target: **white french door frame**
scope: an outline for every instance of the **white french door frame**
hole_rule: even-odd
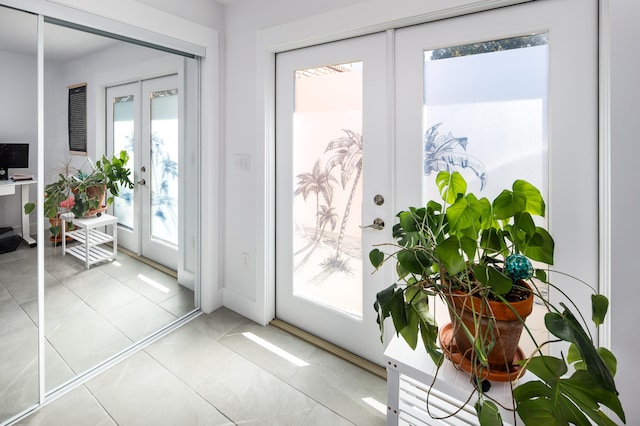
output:
[[[128,83],[106,88],[108,105],[107,110],[107,149],[110,153],[114,150],[113,129],[113,98],[132,95],[134,104],[133,164],[131,164],[131,178],[134,182],[133,228],[118,226],[118,238],[122,246],[137,254],[155,261],[173,270],[179,270],[178,259],[182,258],[178,254],[180,242],[175,245],[165,241],[153,238],[152,225],[152,196],[151,192],[153,167],[152,162],[152,138],[151,93],[157,90],[178,89],[178,131],[179,157],[184,158],[185,146],[184,123],[184,86],[176,72],[166,75],[143,79]],[[179,176],[179,192],[184,188],[184,176]],[[179,193],[179,210],[183,211],[183,195]]]
[[[392,179],[394,147],[386,142],[391,135],[388,126],[388,110],[393,104],[393,93],[389,89],[392,79],[386,74],[393,71],[388,65],[393,49],[393,30],[284,53],[278,59],[277,81],[279,101],[277,106],[278,164],[277,224],[278,240],[276,265],[278,281],[277,296],[277,317],[378,364],[383,362],[375,313],[370,302],[389,282],[381,271],[373,275],[368,258],[369,247],[387,242],[390,225],[381,230],[368,228],[357,231],[357,226],[369,225],[379,218],[386,224],[394,222]],[[348,190],[354,189],[348,203],[340,198],[338,184],[332,202],[324,200],[331,208],[335,207],[338,223],[344,219],[340,237],[362,248],[360,259],[355,255],[336,255],[352,268],[348,278],[331,268],[324,269],[328,276],[317,288],[345,289],[339,301],[333,299],[328,293],[311,291],[305,282],[319,277],[313,270],[321,264],[317,253],[329,248],[318,241],[332,238],[325,234],[316,241],[318,251],[313,257],[314,248],[296,256],[296,249],[303,251],[307,241],[296,233],[291,225],[295,222],[297,227],[305,224],[305,216],[294,194],[296,176],[301,170],[302,165],[311,160],[326,161],[313,147],[321,144],[316,127],[320,121],[323,127],[337,126],[329,138],[344,136],[340,129],[345,127],[362,134],[361,158],[362,166],[357,178],[359,190],[351,187],[354,181],[349,181]],[[343,117],[349,113],[341,110],[340,120],[333,121],[325,116],[322,120],[300,105],[313,89],[304,89],[306,79],[292,78],[296,70],[311,69],[329,64],[347,64],[351,62],[359,63],[362,67],[361,80],[350,79],[350,85],[358,84],[362,93],[341,96],[356,102],[351,96],[362,101],[361,118],[352,120]],[[359,307],[357,303],[342,305],[348,291],[353,291],[351,302],[363,302]],[[337,80],[323,87],[328,91],[335,90],[334,95],[347,88],[336,90]],[[384,201],[380,204],[373,203],[376,195],[382,195]],[[346,205],[350,205],[350,212],[339,217]],[[329,106],[324,112],[330,115],[337,112]]]
[[[37,88],[36,110],[37,114],[37,199],[36,224],[37,240],[36,254],[37,264],[37,352],[37,394],[33,406],[2,420],[7,424],[19,421],[142,349],[148,343],[158,339],[162,335],[156,335],[109,358],[91,369],[75,375],[62,385],[53,389],[46,388],[46,383],[45,298],[44,250],[48,243],[43,212],[45,179],[39,178],[45,176],[45,141],[48,136],[45,132],[45,90],[50,82],[45,77],[45,18],[52,18],[119,35],[126,39],[137,40],[156,46],[199,57],[197,67],[190,71],[189,77],[195,80],[198,98],[190,108],[199,115],[194,118],[193,132],[198,142],[190,151],[189,162],[197,181],[193,192],[199,192],[199,180],[210,183],[210,201],[197,204],[194,220],[185,227],[192,236],[189,270],[184,272],[195,286],[196,298],[196,308],[208,313],[222,304],[222,294],[214,284],[219,265],[218,228],[220,217],[217,207],[219,174],[215,168],[200,170],[199,158],[219,158],[218,118],[219,82],[219,36],[216,30],[177,19],[170,21],[174,26],[168,35],[166,31],[166,12],[129,0],[123,0],[122,5],[127,6],[116,10],[110,5],[98,5],[74,7],[77,2],[41,0],[2,0],[2,5],[34,14],[37,20],[36,80]],[[97,140],[104,138],[104,129],[100,120],[96,125],[95,135]],[[164,335],[192,319],[197,313],[161,332]],[[96,75],[95,87],[107,87],[102,75]],[[104,114],[104,104],[103,99],[94,106],[98,115]],[[136,8],[136,26],[129,24],[132,6]],[[206,111],[209,118],[200,125],[200,111]],[[95,147],[97,156],[103,154],[104,144]],[[206,212],[208,220],[200,224],[201,212]],[[208,236],[207,240],[201,242],[199,234]],[[101,14],[100,10],[109,11],[108,16]],[[201,266],[200,258],[209,259]]]
[[[231,291],[224,291],[225,305],[262,324],[268,324],[275,316],[275,54],[279,52],[381,31],[391,28],[398,28],[528,2],[524,0],[468,1],[470,0],[424,2],[419,0],[409,0],[395,3],[387,6],[375,1],[370,1],[258,32],[257,37],[256,82],[256,121],[263,124],[257,127],[256,140],[263,142],[256,145],[256,238],[255,275],[256,289],[255,298],[249,299]],[[599,42],[599,133],[598,137],[599,225],[599,292],[610,298],[611,289],[610,278],[610,195],[611,168],[610,159],[610,35],[609,0],[599,0],[598,34]],[[608,347],[610,342],[611,326],[609,321],[599,328],[600,343]]]

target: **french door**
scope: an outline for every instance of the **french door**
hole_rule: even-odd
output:
[[[277,100],[277,106],[276,145],[278,166],[276,171],[277,189],[276,316],[282,319],[362,356],[370,359],[372,354],[381,354],[379,333],[375,327],[375,313],[371,307],[377,290],[385,281],[382,273],[371,275],[372,269],[363,259],[368,259],[366,249],[387,239],[391,223],[391,197],[388,161],[393,152],[388,142],[388,115],[391,103],[385,88],[387,79],[386,34],[375,34],[368,36],[277,55]]]
[[[173,75],[107,88],[107,140],[112,152],[127,151],[130,158],[128,165],[136,182],[134,190],[124,189],[114,202],[114,214],[119,218],[118,239],[120,245],[142,256],[155,261],[173,270],[177,270],[178,249],[179,165],[180,128],[179,119],[179,100],[177,76]]]
[[[424,205],[428,199],[439,199],[434,177],[439,170],[459,170],[470,183],[470,190],[491,200],[517,179],[525,179],[540,189],[547,204],[546,221],[555,242],[555,263],[551,269],[550,280],[577,300],[582,312],[590,312],[590,291],[578,281],[552,271],[563,271],[598,287],[598,158],[597,1],[569,0],[537,1],[478,14],[397,30],[395,57],[396,89],[396,198],[399,208],[410,205]],[[545,333],[541,307],[536,307],[530,322],[537,320],[540,333]],[[522,346],[527,354],[535,349],[527,335],[523,337]],[[446,309],[439,309],[439,324],[446,320]],[[562,301],[559,294],[550,289],[551,297],[555,302]]]
[[[562,0],[534,2],[353,39],[284,53],[277,56],[276,193],[276,316],[375,362],[381,362],[384,347],[380,344],[373,306],[376,292],[393,282],[392,270],[372,275],[367,253],[377,243],[392,242],[391,230],[396,212],[440,198],[433,184],[438,170],[460,170],[474,190],[491,199],[518,178],[526,179],[541,189],[548,205],[546,221],[557,243],[555,268],[595,284],[598,280],[597,219],[598,203],[597,180],[597,1]],[[565,292],[584,295],[580,302],[581,310],[589,306],[589,293],[573,280],[551,275]],[[362,199],[351,197],[356,179],[362,184]],[[351,115],[362,117],[362,131],[346,119]],[[344,307],[356,299],[363,311],[350,311]],[[576,199],[586,208],[576,215],[574,206]],[[365,227],[378,218],[386,227]],[[382,195],[383,205],[376,205],[375,195]],[[357,72],[361,72],[361,82],[352,75]],[[594,230],[585,236],[584,228]]]

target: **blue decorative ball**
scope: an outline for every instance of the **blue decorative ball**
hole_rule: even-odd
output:
[[[513,254],[508,256],[505,262],[505,269],[508,275],[515,281],[522,279],[527,279],[532,277],[534,271],[531,263],[527,257],[521,254]]]

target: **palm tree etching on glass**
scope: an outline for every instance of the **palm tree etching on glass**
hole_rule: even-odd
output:
[[[308,243],[296,252],[297,256],[304,255],[295,265],[296,270],[302,268],[311,257],[314,251],[321,245],[325,248],[330,248],[332,253],[321,262],[321,272],[314,278],[319,283],[335,272],[341,272],[349,274],[351,270],[348,262],[361,260],[361,251],[350,249],[346,254],[344,248],[346,227],[362,172],[362,136],[355,131],[343,129],[345,135],[332,140],[327,144],[323,156],[315,161],[311,172],[296,175],[297,185],[293,196],[301,195],[306,203],[308,195],[315,194],[316,207],[315,230],[307,235]],[[334,193],[337,189],[349,194],[341,217],[337,212],[334,203]],[[337,238],[326,235],[326,229],[329,224],[331,231],[335,230],[339,219],[341,223]],[[336,188],[339,181],[340,186]]]
[[[320,262],[320,271],[314,279],[314,283],[320,283],[334,273],[339,272],[351,274],[350,262],[360,262],[362,258],[362,251],[350,246],[347,254],[344,249],[347,224],[362,174],[363,158],[363,139],[360,133],[347,129],[343,129],[344,135],[334,139],[328,143],[322,156],[316,160],[311,171],[298,174],[294,196],[302,196],[306,203],[311,202],[315,203],[315,228],[303,234],[307,243],[293,254],[296,258],[295,271],[303,268],[319,247],[330,249],[330,254]],[[486,183],[487,175],[485,168],[481,161],[465,152],[468,142],[466,137],[455,138],[451,133],[440,135],[438,129],[442,123],[438,123],[426,130],[424,137],[424,175],[443,170],[452,170],[460,168],[470,169],[480,180],[482,187]],[[334,193],[341,190],[347,196],[345,205],[340,215],[337,211],[338,207],[334,205]],[[336,238],[327,234],[327,226],[330,226],[330,231],[334,231],[339,220],[341,224]],[[308,200],[312,195],[314,200]]]
[[[333,188],[331,182],[337,182],[336,178],[320,165],[320,158],[314,164],[312,171],[308,173],[302,173],[297,176],[298,184],[293,196],[302,195],[306,203],[309,193],[315,193],[316,209],[315,227],[313,235],[307,245],[297,251],[294,255],[304,252],[306,252],[305,256],[298,264],[296,268],[303,266],[310,258],[321,239],[327,224],[331,223],[331,230],[335,229],[337,217],[332,206]]]
[[[355,171],[355,176],[351,185],[348,199],[342,219],[336,251],[334,256],[328,260],[327,266],[339,269],[345,268],[346,264],[342,260],[341,253],[347,222],[356,191],[362,172],[363,149],[362,140],[362,135],[350,130],[344,129],[345,136],[332,140],[326,148],[325,153],[330,152],[332,155],[327,162],[327,168],[332,171],[336,166],[340,166],[340,180],[343,190],[345,190]]]
[[[468,142],[467,137],[455,138],[450,131],[447,135],[440,135],[437,130],[443,123],[438,123],[427,129],[424,136],[424,176],[430,175],[432,172],[447,171],[451,172],[459,168],[469,168],[480,179],[481,189],[486,185],[487,175],[484,165],[480,160],[466,152]],[[456,151],[459,146],[464,152]]]
[[[178,226],[178,202],[177,198],[178,178],[179,174],[178,167],[178,163],[172,159],[171,153],[166,149],[164,140],[155,131],[152,135],[151,159],[152,159],[151,175],[152,195],[152,215],[159,220],[162,225],[162,229],[156,229],[160,236],[167,241],[177,244]]]
[[[149,182],[152,186],[153,195],[152,200],[152,215],[164,225],[159,234],[169,242],[174,242],[177,231],[178,216],[177,183],[179,174],[178,169],[178,163],[172,159],[171,154],[165,148],[165,141],[155,132],[152,136],[152,157],[151,178]],[[120,201],[121,211],[125,206],[130,210],[133,206],[134,190],[123,188],[118,197]],[[134,155],[134,138],[132,134],[126,137],[126,150],[132,159]]]

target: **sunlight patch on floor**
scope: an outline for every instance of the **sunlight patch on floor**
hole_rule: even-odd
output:
[[[277,346],[261,338],[250,332],[243,332],[243,336],[268,350],[277,355],[296,365],[301,367],[310,365],[308,363]]]
[[[170,289],[160,284],[154,280],[142,274],[138,274],[138,278],[144,282],[157,289],[163,292],[164,293],[169,293]]]
[[[362,401],[369,405],[378,411],[385,415],[387,414],[387,406],[384,404],[371,397],[364,397],[366,398],[362,398]]]

